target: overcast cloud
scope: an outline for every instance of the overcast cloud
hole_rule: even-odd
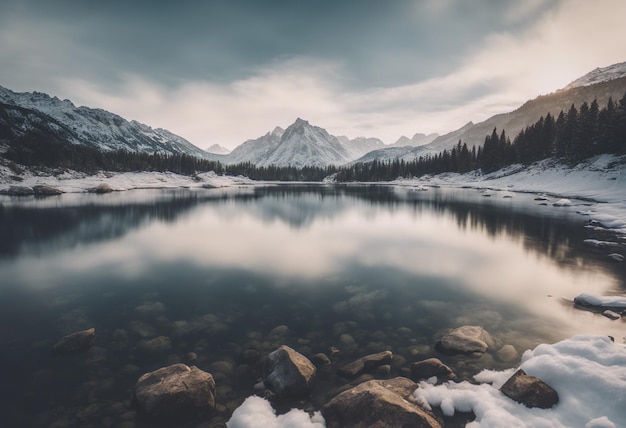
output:
[[[494,114],[512,110],[528,99],[559,89],[596,67],[626,61],[626,3],[622,0],[422,0],[331,0],[296,0],[132,1],[110,0],[106,2],[5,0],[0,8],[0,85],[19,91],[42,91],[86,106],[103,108],[154,127],[167,128],[203,148],[216,143],[232,148],[249,138],[256,138],[278,125],[286,127],[300,116],[336,135],[379,137],[390,144],[402,135],[451,131],[471,120],[477,122]]]

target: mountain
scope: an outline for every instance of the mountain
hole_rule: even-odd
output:
[[[247,141],[234,149],[226,158],[228,163],[250,162],[259,166],[292,166],[297,167],[338,165],[343,164],[361,155],[372,147],[376,147],[383,144],[380,140],[361,137],[351,141],[345,137],[337,137],[329,134],[325,129],[312,125],[307,121],[299,118],[285,130],[279,127],[259,138]]]
[[[280,143],[282,135],[284,134],[285,130],[280,127],[276,127],[273,131],[269,132],[263,136],[256,139],[248,140],[234,149],[230,154],[226,156],[226,162],[233,163],[250,162],[254,164],[258,164],[264,160]]]
[[[4,130],[5,134],[14,137],[20,137],[36,130],[51,141],[66,142],[94,147],[104,151],[123,149],[133,152],[141,152],[169,154],[186,154],[202,158],[212,158],[212,156],[181,137],[161,128],[154,129],[136,121],[129,121],[117,115],[101,109],[94,109],[82,106],[77,108],[70,100],[62,100],[40,92],[24,93],[17,93],[0,86],[0,125]]]
[[[358,158],[369,152],[385,147],[385,144],[381,140],[376,138],[360,137],[351,140],[344,136],[338,137],[340,142],[348,152],[350,160]]]
[[[474,124],[471,122],[454,131],[436,138],[428,144],[409,150],[392,152],[386,149],[370,153],[354,162],[370,162],[376,159],[381,160],[388,160],[399,158],[409,161],[428,154],[432,154],[451,149],[460,141],[470,148],[474,146],[479,147],[484,143],[485,137],[497,128],[499,134],[503,129],[512,140],[522,130],[550,112],[555,118],[562,111],[567,111],[572,104],[579,106],[585,102],[590,103],[596,99],[601,108],[606,105],[611,96],[615,102],[621,99],[626,91],[626,63],[622,63],[595,70],[568,85],[564,88],[547,95],[543,95],[527,102],[512,112],[495,115],[482,122]]]
[[[300,167],[307,166],[325,166],[335,164],[343,164],[349,160],[349,154],[346,148],[342,145],[337,137],[331,135],[324,129],[312,125],[307,121],[299,118],[283,132],[277,145],[256,165],[263,166],[290,166]]]
[[[228,149],[218,144],[214,144],[204,150],[207,151],[205,152],[221,155],[226,155],[232,152]]]
[[[415,147],[425,145],[431,142],[440,135],[436,133],[427,135],[422,133],[417,133],[410,139],[405,136],[401,136],[397,141],[389,146],[387,147],[404,147],[408,146]]]
[[[602,68],[597,68],[567,85],[563,90],[567,90],[579,87],[591,85],[621,78],[626,76],[626,61],[621,63],[615,64]]]

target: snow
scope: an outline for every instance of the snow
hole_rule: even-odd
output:
[[[626,309],[626,297],[610,296],[597,296],[590,294],[586,293],[582,293],[574,298],[574,303],[582,306],[586,306],[602,308],[622,308]]]
[[[466,382],[456,383],[450,382],[437,386],[422,382],[413,395],[418,401],[428,407],[441,407],[444,414],[451,415],[458,411],[475,413],[476,420],[468,424],[468,428],[507,427],[551,427],[555,428],[568,427],[613,427],[624,426],[626,414],[626,346],[614,343],[607,336],[576,336],[552,345],[544,344],[524,353],[520,367],[529,375],[538,377],[559,392],[560,402],[552,409],[530,409],[507,398],[497,389],[514,373],[515,369],[499,372],[486,370],[475,376],[475,380],[483,383],[476,385]]]
[[[251,396],[244,401],[241,406],[235,409],[231,418],[226,424],[227,428],[254,428],[258,427],[271,428],[325,428],[325,422],[319,411],[310,416],[300,409],[292,409],[288,413],[277,416],[270,403],[265,399],[255,396]]]
[[[579,78],[567,85],[563,90],[566,90],[578,87],[588,86],[599,83],[617,79],[626,76],[626,62],[622,62],[602,68],[598,68]]]
[[[143,151],[165,153],[184,153],[202,158],[211,158],[209,154],[195,146],[183,138],[163,129],[155,129],[134,120],[130,122],[115,114],[101,109],[94,109],[82,106],[77,108],[70,100],[61,100],[43,93],[36,92],[30,93],[17,93],[0,86],[0,102],[42,113],[48,117],[47,121],[50,128],[59,132],[62,138],[73,144],[83,144],[97,147],[103,150],[125,149],[131,151]],[[18,128],[22,122],[28,128],[29,120],[23,117],[12,120]],[[60,129],[55,120],[66,129]]]
[[[580,211],[603,226],[626,234],[626,156],[600,155],[574,166],[563,165],[552,159],[541,161],[529,166],[513,165],[492,173],[484,174],[479,171],[473,171],[465,174],[451,173],[408,179],[399,179],[392,182],[399,185],[413,186],[417,185],[463,187],[511,192],[539,193],[551,203],[564,203],[563,199],[583,199],[587,205]],[[580,205],[583,201],[571,202],[574,205]]]
[[[199,188],[203,187],[208,188],[213,187],[218,188],[232,186],[253,184],[253,181],[245,177],[220,176],[212,172],[203,173],[193,177],[167,172],[131,172],[114,174],[102,172],[95,175],[87,175],[75,172],[68,172],[57,176],[46,176],[26,175],[23,181],[15,184],[30,187],[43,184],[54,187],[66,193],[81,193],[86,191],[106,182],[114,191],[122,191],[136,189],[163,188]],[[0,185],[0,190],[7,190],[10,185]],[[0,169],[0,183],[2,182],[2,173]]]

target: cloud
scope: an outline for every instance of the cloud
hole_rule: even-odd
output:
[[[239,39],[229,31],[229,44],[208,50],[216,62],[233,63],[233,72],[222,75],[203,70],[207,62],[197,43],[180,47],[182,54],[169,60],[159,55],[160,64],[185,57],[191,61],[162,67],[154,60],[152,49],[142,52],[137,63],[154,65],[163,72],[180,70],[176,79],[161,79],[159,74],[136,65],[126,67],[117,59],[79,42],[84,29],[36,21],[4,21],[0,31],[1,84],[15,84],[17,90],[40,90],[92,107],[100,107],[153,126],[169,129],[203,148],[216,143],[232,148],[248,139],[261,136],[278,125],[287,126],[300,116],[336,135],[379,137],[390,144],[402,135],[451,131],[471,120],[477,122],[496,114],[512,110],[530,98],[554,91],[596,67],[626,60],[626,32],[621,22],[626,13],[626,3],[620,0],[585,1],[581,0],[537,0],[502,3],[478,2],[470,8],[462,2],[452,0],[420,2],[413,6],[414,16],[398,21],[394,19],[404,10],[398,6],[384,15],[379,7],[379,27],[361,28],[373,21],[365,11],[358,12],[359,22],[337,31],[338,18],[325,23],[330,24],[328,37],[318,28],[303,27],[296,33],[283,10],[275,22],[266,11],[254,28],[263,27],[262,40],[282,40],[283,54],[275,48],[272,55],[241,63],[244,52],[235,49],[246,40],[249,47],[255,32],[245,31]],[[290,34],[273,33],[267,28],[272,22]],[[193,71],[182,71],[193,64],[194,52],[200,69]],[[342,16],[351,8],[340,8],[335,11]],[[450,48],[464,38],[461,48]],[[246,9],[248,21],[256,16]],[[132,58],[127,51],[121,58]]]

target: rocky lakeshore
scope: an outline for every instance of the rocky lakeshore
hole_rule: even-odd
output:
[[[503,369],[518,366],[520,353],[512,345],[503,343],[480,326],[464,326],[444,332],[435,343],[420,343],[409,328],[383,329],[372,334],[380,340],[359,346],[363,339],[373,339],[355,323],[336,323],[334,340],[329,341],[314,331],[303,337],[297,336],[287,325],[279,325],[267,332],[249,331],[240,343],[223,341],[218,349],[211,343],[228,332],[228,323],[211,314],[189,321],[174,321],[168,330],[169,336],[163,336],[165,304],[148,300],[134,309],[144,319],[135,321],[126,328],[96,336],[93,328],[71,334],[57,341],[53,348],[56,361],[70,359],[87,377],[81,389],[87,400],[82,406],[58,408],[46,417],[50,427],[94,426],[137,427],[216,427],[234,426],[229,421],[248,397],[257,396],[268,401],[279,414],[297,408],[317,418],[328,427],[395,427],[399,426],[460,427],[476,417],[471,411],[446,416],[440,409],[426,408],[412,395],[422,381],[431,385],[467,381],[475,383],[474,376],[486,367]],[[548,398],[542,398],[543,390],[554,391],[541,381],[519,372],[501,389],[505,395],[529,407],[551,408],[559,399],[555,392],[548,392]],[[146,372],[130,362],[115,369],[105,367],[105,359],[121,351],[150,360],[154,370]]]

